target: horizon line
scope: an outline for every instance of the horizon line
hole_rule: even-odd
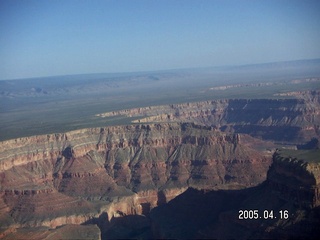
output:
[[[60,74],[55,75],[39,76],[30,77],[18,78],[0,79],[0,81],[5,81],[24,80],[33,79],[46,78],[50,78],[74,76],[93,75],[99,75],[108,74],[112,75],[123,74],[134,74],[151,73],[162,72],[179,71],[209,69],[211,69],[218,68],[216,69],[223,68],[246,67],[253,66],[284,63],[294,62],[305,61],[320,61],[320,56],[319,58],[303,59],[292,60],[276,61],[266,62],[256,63],[225,65],[220,65],[201,67],[193,67],[171,68],[166,69],[150,70],[134,71],[112,72],[100,72],[82,73]]]

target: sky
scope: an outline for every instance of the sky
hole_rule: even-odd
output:
[[[316,0],[214,0],[144,0],[113,1],[81,0],[27,0],[0,0],[0,80],[74,74],[147,71],[199,67],[252,64],[271,62],[320,58],[320,1]]]

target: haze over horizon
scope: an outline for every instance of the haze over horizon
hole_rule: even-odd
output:
[[[250,64],[320,58],[320,27],[320,1],[259,1],[98,1],[11,1],[3,0],[0,4],[0,79],[10,79],[93,73],[138,72],[171,69]]]

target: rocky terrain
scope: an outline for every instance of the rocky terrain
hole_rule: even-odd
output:
[[[320,91],[307,91],[305,92],[296,92],[294,95],[298,98],[286,99],[232,99],[208,101],[192,103],[166,105],[160,106],[154,106],[116,111],[99,114],[96,116],[105,117],[112,117],[120,115],[130,117],[139,117],[132,122],[138,123],[157,122],[174,122],[178,121],[191,122],[208,126],[214,126],[225,132],[244,133],[264,139],[281,142],[301,142],[309,140],[314,136],[319,137],[320,133],[319,129],[320,123]]]
[[[319,193],[319,162],[320,150],[278,150],[273,157],[273,163],[268,172],[267,180],[258,186],[241,190],[202,191],[191,188],[167,204],[158,207],[151,211],[150,216],[154,233],[159,238],[197,238],[240,239],[317,239],[320,233],[319,226],[320,222]],[[240,211],[255,211],[259,214],[255,217],[249,215],[241,218]],[[286,210],[288,215],[283,214]]]
[[[310,113],[299,112],[299,108],[311,102],[305,97],[303,101],[291,102],[285,99],[301,99],[302,95],[318,94],[320,79],[320,59],[306,60],[241,66],[194,69],[176,69],[161,71],[122,73],[105,73],[42,77],[26,79],[6,80],[0,80],[0,141],[59,132],[67,132],[79,129],[131,124],[135,119],[141,122],[167,122],[176,121],[201,123],[218,126],[224,131],[232,130],[236,133],[248,133],[264,139],[273,139],[268,133],[270,128],[273,132],[279,132],[277,141],[289,141],[293,139],[297,142],[307,140],[319,124],[311,119],[305,120],[301,119],[301,115],[310,115]],[[244,115],[237,121],[237,113],[236,107],[244,108]],[[306,123],[309,129],[301,131],[302,123]],[[253,111],[259,119],[249,119]],[[98,116],[108,112],[110,117],[104,118]],[[272,111],[277,112],[283,119],[273,115]],[[254,128],[248,129],[247,124],[253,124]],[[123,114],[126,108],[131,114]],[[269,109],[264,115],[261,109]],[[265,99],[265,101],[256,101],[252,99]],[[275,125],[282,126],[286,128],[276,128]],[[285,132],[293,133],[286,137]],[[281,107],[288,108],[285,113]],[[205,115],[211,116],[208,120]]]
[[[275,86],[293,84],[299,84],[307,82],[319,82],[320,80],[320,78],[308,78],[304,79],[299,79],[281,82],[266,82],[254,83],[238,84],[219,86],[210,88],[209,90],[224,90],[232,88],[241,88],[252,87],[252,86],[256,87]]]
[[[290,239],[296,234],[302,238],[313,238],[312,232],[316,231],[315,225],[319,223],[319,150],[305,150],[311,147],[319,148],[318,140],[320,120],[319,90],[298,93],[299,98],[289,99],[247,99],[219,100],[180,104],[145,107],[104,113],[97,116],[105,118],[120,116],[135,117],[132,125],[89,128],[62,133],[19,138],[0,142],[0,238],[9,239],[29,238],[40,239],[69,238],[94,238],[98,239],[127,238],[240,238],[273,238],[277,236]],[[263,214],[264,210],[273,211],[279,218],[239,220],[239,209],[258,210]],[[288,210],[291,215],[285,219],[279,219],[280,210]],[[282,143],[293,150],[276,150]]]
[[[87,129],[60,134],[45,135],[18,139],[1,142],[0,188],[1,192],[1,233],[4,237],[8,231],[13,232],[21,228],[35,228],[44,227],[49,229],[68,224],[84,224],[105,215],[108,221],[117,216],[147,214],[152,208],[169,201],[190,187],[213,189],[238,189],[258,184],[266,178],[266,172],[270,164],[270,154],[258,152],[245,144],[247,136],[236,134],[225,134],[214,128],[187,123],[167,123],[163,124],[139,125]]]

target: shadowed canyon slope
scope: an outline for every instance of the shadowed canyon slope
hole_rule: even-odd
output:
[[[241,190],[200,191],[193,189],[189,189],[185,192],[167,204],[158,207],[152,210],[150,214],[155,236],[159,238],[170,238],[179,239],[192,238],[201,239],[205,238],[230,239],[317,239],[320,233],[319,226],[320,222],[319,165],[320,149],[315,150],[285,150],[277,151],[273,157],[273,163],[268,172],[267,180],[258,186]],[[251,212],[256,211],[258,216],[251,215],[241,216],[241,211]]]
[[[219,112],[215,113],[213,119],[206,120],[198,118],[197,122],[205,121],[211,124],[236,125],[235,130],[243,126],[242,122],[227,121],[228,117],[224,113],[233,116],[238,113],[232,111],[233,106],[244,108],[247,102],[237,102],[237,99],[270,99],[265,102],[250,100],[248,106],[244,109],[249,115],[253,111],[267,107],[271,110],[265,115],[260,113],[258,121],[254,122],[256,128],[254,132],[246,128],[240,128],[241,132],[251,132],[261,137],[261,131],[266,132],[266,126],[276,124],[280,119],[275,118],[270,121],[270,111],[277,110],[278,106],[271,99],[281,99],[278,104],[291,107],[292,103],[281,100],[291,98],[300,98],[307,91],[319,89],[320,77],[320,59],[298,61],[246,66],[197,69],[187,69],[152,72],[105,74],[92,74],[61,76],[0,81],[0,116],[1,120],[0,129],[0,141],[29,136],[60,132],[66,132],[79,129],[119,125],[127,125],[136,118],[130,118],[117,115],[110,118],[101,118],[96,115],[106,112],[117,112],[126,109],[141,109],[156,106],[151,111],[158,111],[160,116],[151,112],[138,118],[152,117],[151,121],[165,117],[182,113],[189,114],[183,103],[190,103],[192,112],[202,109],[206,112],[207,108],[204,103],[203,108],[194,109],[194,102],[213,101],[220,99],[235,99],[229,101],[223,100],[225,104],[214,103],[207,105],[211,111],[215,109],[216,104],[223,111],[221,117]],[[174,109],[163,111],[157,105],[168,106],[173,103]],[[288,125],[292,116],[297,114],[289,111],[286,116],[290,119],[283,119]],[[240,120],[247,125],[250,121],[246,118]],[[193,121],[183,119],[183,115],[177,121]],[[263,137],[271,138],[267,133]],[[296,128],[289,131],[297,132]],[[280,131],[278,127],[273,131]],[[299,101],[298,105],[305,103]]]
[[[127,118],[135,117],[133,125],[82,129],[70,132],[19,138],[0,142],[0,237],[11,239],[26,236],[50,239],[61,236],[96,238],[161,237],[209,237],[234,238],[237,232],[244,237],[273,237],[277,234],[286,237],[292,226],[300,226],[302,220],[315,224],[319,202],[319,186],[318,161],[293,158],[294,153],[278,151],[272,156],[279,142],[300,148],[318,144],[320,116],[319,107],[319,91],[300,92],[299,98],[287,99],[219,100],[131,109],[100,114],[99,117],[123,116]],[[239,208],[272,207],[273,202],[277,211],[286,207],[295,214],[294,223],[273,221],[243,222],[234,220]],[[308,230],[301,226],[301,237],[308,236]],[[195,217],[188,226],[184,220]],[[312,156],[316,159],[320,156],[317,150]],[[275,226],[284,226],[283,233]],[[214,217],[210,220],[207,215],[210,213]],[[224,235],[224,229],[232,235]],[[259,226],[258,231],[254,233],[255,226]],[[212,201],[216,202],[215,207],[210,205]],[[227,228],[226,222],[232,222]]]
[[[54,227],[66,224],[80,224],[99,217],[103,212],[107,213],[108,218],[122,214],[138,214],[145,213],[160,203],[165,203],[189,187],[216,189],[227,188],[236,189],[258,184],[266,178],[266,173],[270,163],[270,155],[266,156],[242,143],[248,137],[236,134],[225,134],[213,128],[200,126],[188,123],[159,124],[113,127],[105,128],[87,129],[61,134],[44,135],[1,142],[1,173],[0,177],[1,189],[1,232],[20,227]]]
[[[256,137],[275,141],[290,142],[298,142],[310,140],[312,136],[319,136],[320,116],[320,91],[307,91],[305,92],[293,92],[292,95],[298,97],[289,99],[241,99],[219,100],[191,103],[154,106],[142,108],[138,108],[109,112],[96,115],[102,117],[122,116],[133,117],[140,117],[132,122],[139,122],[137,123],[156,122],[171,122],[175,121],[192,122],[199,124],[220,128],[222,131],[240,133],[246,133]]]

